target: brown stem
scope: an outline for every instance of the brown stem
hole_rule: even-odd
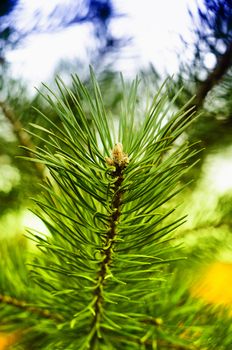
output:
[[[122,195],[122,191],[120,190],[123,180],[123,176],[122,172],[125,165],[123,163],[120,165],[115,163],[115,171],[111,172],[112,177],[117,179],[113,186],[113,197],[111,207],[112,213],[109,219],[109,228],[105,242],[101,253],[103,257],[103,259],[100,266],[100,270],[98,274],[98,286],[95,291],[96,301],[94,307],[95,315],[92,324],[92,328],[96,328],[97,324],[99,324],[102,314],[102,308],[103,300],[102,289],[104,284],[108,269],[111,266],[113,249],[115,243],[115,239],[117,234],[117,223],[120,217],[120,210]],[[90,349],[94,349],[98,336],[96,330],[91,340]]]
[[[1,101],[0,102],[0,106],[4,115],[10,123],[12,126],[14,132],[18,139],[20,145],[25,147],[31,150],[35,150],[35,146],[31,140],[31,139],[28,133],[24,130],[22,125],[18,118],[15,115],[13,111],[5,102]],[[37,162],[33,162],[38,175],[41,179],[45,178],[45,171],[44,165]],[[34,158],[33,154],[28,149],[28,154],[30,158]]]
[[[40,308],[28,305],[28,303],[22,300],[17,299],[13,297],[6,295],[4,295],[0,294],[0,303],[6,304],[29,312],[32,313],[36,314],[44,318],[47,318],[57,322],[59,321],[59,322],[63,320],[63,318],[61,315],[53,313],[48,310],[44,309],[40,309]]]

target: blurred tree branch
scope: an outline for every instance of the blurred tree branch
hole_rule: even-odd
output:
[[[232,77],[231,73],[232,63],[232,0],[204,0],[200,6],[198,3],[197,15],[189,11],[192,21],[192,32],[194,36],[194,43],[189,45],[182,37],[185,51],[191,50],[192,59],[184,60],[184,55],[179,55],[180,66],[175,85],[171,94],[172,97],[176,90],[183,86],[182,93],[176,101],[176,105],[180,107],[193,96],[195,96],[191,103],[192,107],[195,112],[202,112],[201,115],[188,131],[188,137],[191,143],[198,140],[202,140],[201,147],[209,149],[209,147],[221,147],[231,143],[232,109],[231,96],[232,98]],[[187,113],[188,118],[191,113]]]
[[[197,18],[190,10],[189,12],[193,26],[193,32],[195,36],[194,51],[193,61],[181,66],[184,75],[186,74],[191,81],[195,83],[195,91],[191,92],[196,96],[192,104],[195,106],[195,110],[198,110],[202,108],[206,97],[211,90],[226,76],[232,64],[232,0],[204,0],[202,6],[198,5],[197,11],[198,15]],[[215,66],[210,70],[205,63],[206,54],[211,54],[215,59]],[[206,75],[205,79],[200,78],[204,72]]]
[[[196,96],[193,103],[195,106],[196,110],[200,109],[203,105],[205,99],[209,91],[211,91],[214,86],[220,82],[220,81],[227,72],[231,66],[232,64],[232,42],[230,42],[225,53],[218,57],[216,64],[213,70],[209,72],[208,76],[207,77],[204,81],[200,83],[196,92]]]
[[[41,308],[35,307],[30,305],[26,302],[7,295],[4,295],[0,294],[0,303],[10,305],[10,306],[22,309],[31,313],[37,314],[44,318],[47,318],[56,321],[62,321],[63,319],[63,317],[61,315],[52,313],[48,310],[44,309],[39,309]]]
[[[20,121],[16,116],[13,111],[12,108],[2,101],[0,101],[0,106],[4,115],[6,118],[10,123],[15,134],[19,142],[19,145],[27,148],[31,150],[31,151],[35,150],[35,146],[31,139],[31,138],[28,133],[24,130],[22,125]],[[44,165],[37,162],[33,162],[34,165],[38,176],[42,179],[46,178],[45,177],[45,169]],[[34,158],[33,154],[28,149],[27,155],[32,158]]]

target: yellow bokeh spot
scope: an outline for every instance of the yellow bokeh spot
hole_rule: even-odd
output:
[[[220,305],[227,306],[231,307],[231,313],[232,311],[232,263],[219,262],[215,262],[209,266],[201,273],[201,277],[198,280],[191,288],[191,292],[193,296],[199,298],[208,303],[215,305]]]
[[[10,349],[10,346],[17,340],[15,339],[19,336],[15,333],[9,333],[11,334],[5,333],[0,333],[0,350],[6,350]]]

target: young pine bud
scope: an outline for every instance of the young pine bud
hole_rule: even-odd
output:
[[[129,159],[127,154],[123,152],[123,146],[121,143],[117,143],[114,147],[112,151],[111,150],[112,157],[106,157],[105,159],[107,164],[111,166],[118,166],[122,168],[126,166],[129,162]]]

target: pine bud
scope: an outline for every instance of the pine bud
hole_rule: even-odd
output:
[[[123,152],[123,145],[120,143],[116,143],[111,153],[112,154],[112,158],[106,157],[105,159],[107,164],[111,166],[117,165],[121,167],[125,167],[129,162],[129,159],[127,154]]]

